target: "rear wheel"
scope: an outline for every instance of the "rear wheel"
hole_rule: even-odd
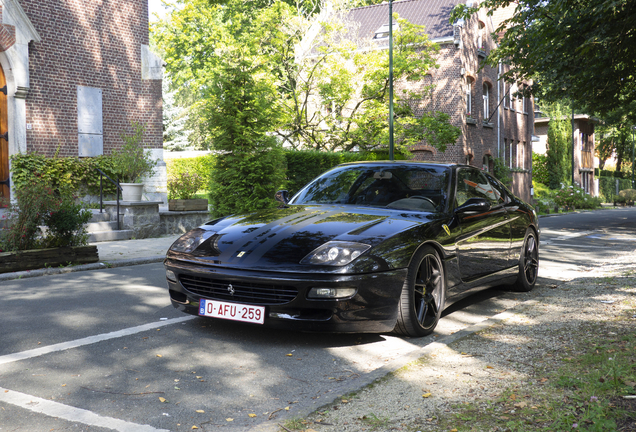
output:
[[[400,334],[415,337],[425,336],[433,332],[440,318],[445,302],[445,280],[443,266],[438,254],[433,248],[426,246],[419,250],[415,255],[408,269],[407,276],[403,287],[399,304],[398,317],[394,332]]]
[[[522,247],[519,259],[519,270],[516,282],[514,284],[511,288],[512,290],[520,292],[528,292],[532,290],[536,283],[538,275],[539,259],[539,255],[537,238],[535,233],[532,229],[528,229],[525,236],[523,247]]]

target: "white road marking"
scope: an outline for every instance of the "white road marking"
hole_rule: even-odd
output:
[[[112,339],[128,336],[153,329],[190,320],[196,318],[193,316],[185,316],[155,323],[151,323],[125,329],[113,332],[101,334],[71,341],[51,345],[30,350],[0,356],[0,365],[40,356],[96,343]]]
[[[90,411],[65,405],[57,402],[32,396],[22,393],[6,389],[0,387],[0,401],[15,405],[28,410],[49,416],[93,426],[106,428],[121,432],[171,432],[168,430],[162,429],[158,429],[148,425],[141,425],[109,417],[104,417]]]

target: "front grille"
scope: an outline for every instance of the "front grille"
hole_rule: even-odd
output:
[[[186,275],[180,275],[179,279],[183,287],[190,292],[211,299],[226,301],[241,302],[245,303],[263,305],[278,305],[287,303],[293,300],[298,294],[298,290],[294,287],[281,285],[224,281],[217,280],[205,277]],[[229,291],[233,290],[233,296]]]

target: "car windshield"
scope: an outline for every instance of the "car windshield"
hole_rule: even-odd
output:
[[[445,209],[449,187],[450,171],[448,167],[420,164],[393,164],[381,165],[377,164],[361,165],[337,166],[311,182],[293,197],[289,204],[348,204],[416,211],[440,211]]]

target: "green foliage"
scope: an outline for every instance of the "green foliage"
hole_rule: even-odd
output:
[[[561,208],[566,207],[580,209],[592,209],[600,207],[601,201],[599,198],[589,196],[583,189],[572,186],[559,189],[555,192],[554,199],[555,203]]]
[[[353,42],[356,37],[339,17],[339,12],[332,13],[328,22],[308,19],[305,6],[294,8],[286,2],[276,1],[258,6],[235,0],[224,1],[190,0],[173,13],[170,19],[153,27],[153,35],[165,61],[176,93],[176,103],[189,107],[190,118],[196,118],[197,125],[192,126],[195,140],[206,148],[216,147],[218,125],[211,122],[209,114],[218,104],[213,88],[232,84],[218,80],[224,73],[226,52],[242,50],[249,53],[249,60],[258,76],[258,81],[269,83],[279,106],[267,132],[278,135],[292,147],[336,151],[357,149],[363,151],[386,147],[388,143],[388,52],[380,49],[370,40]],[[451,125],[448,114],[426,110],[431,93],[425,88],[417,91],[395,92],[395,146],[405,146],[423,141],[443,151],[447,146],[456,142],[462,130]],[[428,39],[423,28],[396,17],[400,25],[395,31],[394,74],[396,82],[420,82],[430,68],[437,67],[431,54],[439,48]],[[314,40],[306,38],[312,25],[323,27]],[[425,111],[422,116],[415,116],[415,109]],[[341,6],[348,7],[350,3],[344,2]]]
[[[97,167],[113,178],[115,177],[112,161],[109,155],[83,159],[71,157],[57,157],[49,158],[36,152],[27,154],[16,154],[11,156],[12,176],[13,183],[15,188],[23,188],[29,185],[35,174],[54,189],[67,189],[77,194],[82,194],[86,193],[99,196],[100,174],[93,168]],[[106,195],[115,193],[115,186],[104,178],[103,190]]]
[[[71,194],[68,191],[60,193],[58,201],[55,206],[49,209],[44,214],[43,221],[47,228],[46,234],[42,241],[42,246],[46,248],[74,246],[79,246],[86,245],[88,241],[88,235],[85,226],[90,220],[92,216],[91,212],[83,208],[80,204],[76,203],[76,197]]]
[[[356,35],[352,34],[350,27],[334,13],[328,22],[322,24],[322,30],[306,49],[288,80],[288,90],[293,96],[291,105],[287,105],[289,123],[278,133],[295,147],[308,146],[319,150],[348,151],[355,149],[366,151],[387,147],[389,139],[389,126],[387,120],[389,112],[389,65],[388,50],[378,50],[374,40],[355,40]],[[396,149],[424,141],[442,151],[459,137],[461,130],[451,125],[449,116],[441,112],[433,112],[428,109],[430,102],[430,88],[420,85],[429,69],[438,67],[432,54],[440,48],[428,39],[424,27],[412,24],[394,14],[397,25],[394,35],[393,77],[396,83],[403,83],[417,90],[394,91],[394,132]],[[415,109],[422,109],[423,115],[415,116]]]
[[[548,176],[548,186],[552,189],[559,189],[561,185],[571,183],[571,174],[572,164],[571,160],[572,148],[572,127],[569,115],[571,111],[564,103],[545,104],[542,109],[550,119],[548,127],[548,148],[546,153]]]
[[[602,176],[598,178],[599,182],[599,194],[604,198],[605,202],[619,202],[621,201],[616,199],[621,197],[617,192],[617,182],[618,184],[618,191],[631,188],[631,180],[616,178],[614,177]]]
[[[203,179],[205,184],[210,183],[210,175],[214,166],[215,161],[215,157],[212,153],[202,156],[187,158],[166,159],[167,174],[168,178],[175,177],[184,173],[196,174]]]
[[[624,201],[628,204],[633,205],[635,200],[636,200],[636,190],[634,189],[627,189],[625,190],[621,190],[618,195],[626,200]]]
[[[196,194],[206,183],[204,178],[195,173],[182,172],[173,176],[169,176],[167,184],[168,194],[168,199],[192,199]]]
[[[112,168],[114,173],[122,183],[131,183],[140,182],[140,178],[145,175],[152,175],[154,168],[158,162],[152,158],[151,150],[145,150],[143,146],[143,137],[145,130],[145,126],[137,122],[132,122],[133,133],[120,135],[125,144],[119,149],[112,152],[111,157]]]
[[[633,0],[585,0],[538,1],[534,0],[521,0],[517,2],[514,16],[502,22],[494,34],[500,35],[497,46],[488,56],[484,63],[496,68],[501,62],[511,66],[504,76],[508,81],[534,82],[528,90],[544,99],[554,101],[569,99],[577,106],[592,112],[605,114],[617,108],[631,105],[631,112],[636,112],[636,32],[625,30],[633,28],[634,16]],[[484,0],[471,7],[461,2],[453,11],[450,18],[451,23],[460,18],[469,18],[483,7],[492,13],[500,7],[512,5],[511,0]]]
[[[91,213],[75,203],[75,197],[70,193],[68,188],[54,189],[46,179],[38,176],[33,176],[19,187],[14,188],[15,202],[9,204],[8,230],[3,231],[0,240],[0,249],[4,251],[12,251],[51,247],[84,245],[88,242],[84,225],[91,217]],[[48,228],[44,234],[41,229],[42,224]]]
[[[501,158],[494,158],[493,163],[493,174],[495,178],[496,178],[509,188],[511,186],[512,178],[510,169]]]
[[[547,155],[532,152],[532,176],[533,180],[545,185],[549,184],[549,178],[548,159]],[[536,196],[536,189],[535,194]]]
[[[552,209],[556,207],[556,203],[554,200],[555,191],[550,190],[546,185],[536,181],[533,175],[533,181],[534,197],[536,204],[537,211],[541,212],[547,209]]]
[[[599,167],[604,168],[606,160],[615,157],[616,161],[616,172],[631,172],[634,138],[632,127],[636,118],[636,112],[632,112],[629,108],[623,108],[607,113],[602,122],[597,126],[595,131],[596,143],[596,152],[599,159]]]
[[[272,197],[284,184],[285,163],[281,144],[267,132],[277,123],[278,113],[275,91],[270,81],[260,74],[262,66],[252,58],[251,47],[243,47],[225,46],[223,56],[224,64],[217,69],[214,78],[216,85],[209,88],[211,98],[218,102],[205,113],[210,126],[215,149],[219,151],[211,176],[209,192],[209,200],[216,216],[245,212],[274,207],[275,203]]]

